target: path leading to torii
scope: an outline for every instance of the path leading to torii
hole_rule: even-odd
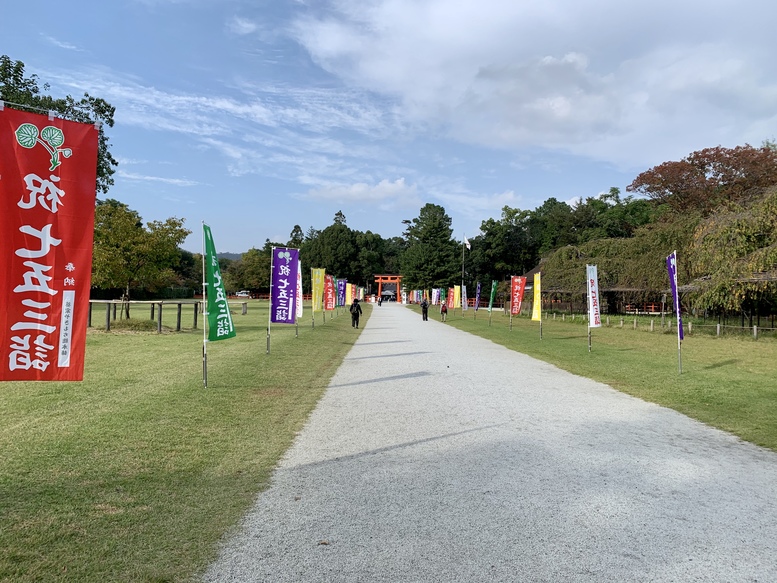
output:
[[[215,582],[357,582],[471,582],[484,581],[557,582],[777,581],[777,454],[756,447],[669,410],[633,398],[435,321],[423,322],[420,315],[398,304],[374,307],[372,316],[307,424],[277,470],[271,488],[261,495],[204,579]]]

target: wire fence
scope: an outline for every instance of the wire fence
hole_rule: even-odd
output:
[[[683,315],[683,330],[686,335],[701,335],[721,337],[725,336],[732,337],[752,338],[756,340],[765,338],[777,340],[777,327],[771,326],[747,325],[743,326],[718,323],[708,323],[710,321]],[[677,330],[677,322],[675,318],[666,316],[624,315],[602,316],[602,326],[661,333],[674,334]],[[563,312],[545,312],[544,319],[574,323],[587,326],[588,322],[587,314]]]

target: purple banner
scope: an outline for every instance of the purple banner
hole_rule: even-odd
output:
[[[337,306],[346,306],[346,291],[347,279],[337,279],[336,284],[337,282]]]
[[[296,320],[296,308],[295,303],[297,284],[297,272],[299,264],[299,249],[273,248],[271,282],[270,319],[271,323],[294,324]]]
[[[479,309],[481,290],[481,283],[477,281],[476,292],[475,304],[474,308],[476,311]]]
[[[675,251],[667,257],[666,261],[673,298],[675,311],[677,316],[678,334],[680,340],[684,340],[684,335],[681,314],[680,298],[679,297],[677,279],[677,264],[676,251]]]

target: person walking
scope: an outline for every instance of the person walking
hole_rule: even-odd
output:
[[[352,317],[352,327],[353,327],[358,329],[359,325],[359,321],[362,310],[358,298],[355,298],[350,308],[350,312]]]
[[[443,301],[441,305],[441,321],[444,322],[446,321],[448,309],[447,307],[447,303]]]
[[[428,309],[429,305],[427,300],[425,297],[420,304],[422,312],[422,317],[423,321],[427,321],[428,319]]]

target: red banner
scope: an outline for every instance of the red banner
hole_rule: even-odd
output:
[[[331,311],[335,310],[336,302],[335,280],[332,275],[325,275],[324,288],[324,309],[327,311]]]
[[[526,277],[518,276],[511,276],[511,304],[510,311],[511,315],[519,315],[520,313],[522,301],[524,294],[526,282]]]
[[[0,343],[0,380],[83,380],[83,373],[92,261],[98,133],[95,126],[5,108],[0,111],[0,225],[3,235],[0,239]]]
[[[448,296],[447,294],[446,300],[447,306],[449,310],[454,310],[455,308],[455,289],[451,287],[448,291]]]

